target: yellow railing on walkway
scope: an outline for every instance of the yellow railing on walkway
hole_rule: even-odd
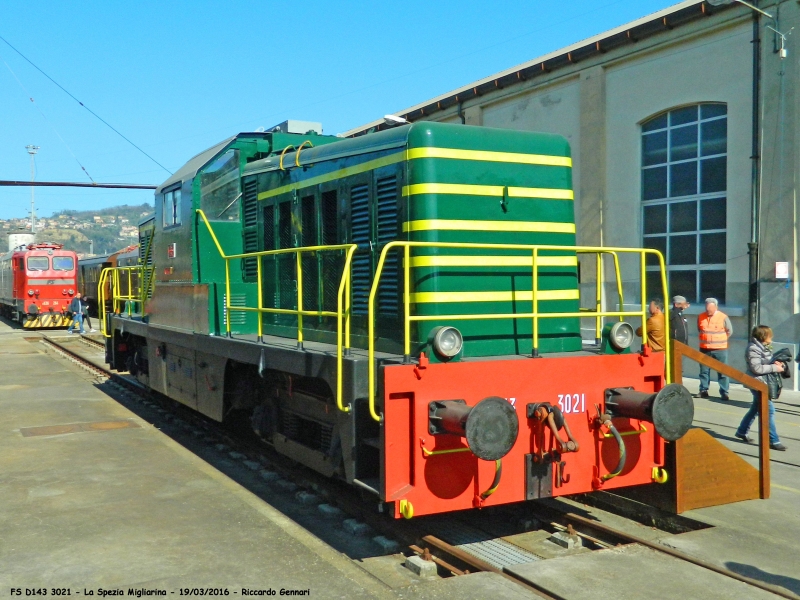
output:
[[[568,246],[521,245],[509,244],[462,243],[395,241],[385,245],[381,253],[369,295],[368,316],[369,411],[373,419],[380,422],[383,418],[375,409],[376,379],[375,350],[375,301],[386,258],[389,252],[402,248],[404,255],[404,295],[404,355],[411,356],[411,323],[422,321],[532,319],[532,356],[538,356],[539,342],[539,320],[546,318],[595,317],[599,336],[603,317],[641,317],[643,344],[647,343],[648,298],[646,288],[646,255],[657,256],[663,290],[667,290],[665,263],[663,256],[659,251],[648,249]],[[532,257],[532,310],[528,313],[411,315],[411,265],[410,248],[440,248],[475,250],[513,250],[530,252]],[[580,310],[575,312],[544,313],[539,310],[540,294],[538,287],[538,269],[540,265],[540,252],[565,251],[581,254],[612,254],[615,260],[615,270],[620,298],[619,311],[600,311],[602,299],[602,268],[598,268],[598,301],[595,311]],[[622,302],[622,285],[617,258],[619,254],[640,255],[641,309],[636,311],[625,311]],[[667,382],[671,381],[670,362],[665,359],[665,373]],[[669,336],[665,336],[665,357],[669,356]],[[668,307],[665,301],[665,323],[669,323]],[[603,266],[598,257],[598,266]]]
[[[98,311],[102,334],[107,338],[111,336],[107,329],[107,315],[109,306],[112,314],[143,314],[145,305],[154,279],[154,267],[138,266],[112,267],[102,269],[98,284]]]
[[[596,302],[594,310],[587,308],[581,308],[582,312],[590,312],[595,315],[596,321],[596,328],[595,339],[600,340],[603,323],[602,322],[603,317],[599,314],[602,308],[604,282],[603,261],[602,262],[603,255],[610,255],[613,259],[615,276],[617,287],[619,312],[624,310],[624,299],[621,274],[617,252],[607,250],[594,252],[580,250],[575,254],[595,254],[596,258]],[[623,317],[619,315],[619,320],[622,321]]]
[[[229,255],[225,254],[217,237],[203,211],[198,209],[197,213],[204,222],[221,258],[225,260],[225,326],[227,336],[231,335],[230,315],[232,311],[251,312],[258,313],[257,333],[259,341],[263,340],[262,314],[284,314],[297,316],[297,343],[300,348],[303,344],[303,317],[309,316],[337,318],[337,380],[336,399],[339,410],[349,413],[350,407],[343,404],[343,354],[350,349],[351,311],[350,306],[351,264],[357,244],[349,244],[300,247]],[[345,252],[345,259],[338,289],[336,311],[308,310],[303,308],[303,286],[302,257],[304,253]],[[263,291],[262,262],[264,256],[275,256],[293,253],[296,257],[297,289],[297,309],[273,308],[263,306]],[[230,261],[257,258],[257,307],[235,306],[231,305],[231,292]]]

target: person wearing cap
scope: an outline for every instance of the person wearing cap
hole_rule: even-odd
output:
[[[733,335],[732,327],[729,317],[725,314],[718,310],[718,302],[716,298],[707,298],[705,301],[706,311],[698,316],[699,348],[701,352],[727,365],[728,351],[728,339]],[[701,364],[699,377],[700,381],[699,393],[696,397],[709,398],[708,390],[710,383],[710,367]],[[717,373],[721,399],[728,401],[729,378],[721,373]]]
[[[670,338],[684,344],[688,344],[688,322],[683,313],[684,310],[689,307],[689,304],[684,296],[677,295],[672,298],[673,308],[670,314]]]
[[[663,301],[659,298],[653,298],[649,305],[649,312],[651,316],[646,321],[648,341],[647,342],[648,347],[655,352],[664,352],[666,344],[665,338],[666,336],[665,326],[664,309]],[[640,338],[643,334],[643,328],[639,327],[635,332]]]

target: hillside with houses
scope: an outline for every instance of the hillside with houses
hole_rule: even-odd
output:
[[[36,219],[36,231],[37,241],[51,241],[59,243],[83,255],[87,255],[91,252],[96,255],[108,254],[138,241],[138,223],[153,212],[152,206],[148,204],[124,205],[97,210],[78,211],[72,210],[64,210],[50,216]],[[0,251],[5,251],[8,247],[7,238],[10,233],[30,232],[31,222],[29,217],[0,220]]]

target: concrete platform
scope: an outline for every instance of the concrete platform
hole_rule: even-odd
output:
[[[239,597],[243,588],[309,590],[309,596],[321,598],[483,598],[490,589],[493,598],[520,600],[536,597],[498,575],[479,574],[428,583],[406,574],[400,558],[363,555],[355,560],[318,538],[252,490],[245,487],[112,398],[94,376],[47,352],[31,332],[18,331],[0,322],[0,596],[8,596],[10,588],[68,588],[77,596],[86,590],[156,588],[179,595],[179,588],[226,588]],[[384,575],[378,563],[389,560],[395,579]],[[321,520],[313,506],[309,518]]]
[[[507,570],[526,581],[542,586],[558,595],[575,600],[636,600],[644,598],[679,599],[729,600],[735,598],[761,599],[776,598],[775,595],[727,577],[638,545],[632,545],[605,550],[601,550],[567,558],[559,558],[511,567]]]
[[[771,451],[771,499],[755,500],[689,511],[684,515],[710,524],[714,527],[659,540],[666,544],[688,553],[708,560],[735,572],[785,589],[800,595],[800,561],[797,557],[800,550],[800,486],[800,392],[784,392],[775,403],[777,432],[788,451],[782,452]],[[701,427],[754,466],[758,466],[758,446],[743,443],[733,436],[753,397],[748,390],[737,384],[731,386],[730,401],[718,399],[716,384],[712,383],[709,400],[695,399],[695,425]],[[685,379],[684,383],[693,392],[697,391],[698,380]],[[757,420],[749,434],[757,439]]]
[[[64,587],[76,591],[121,588],[159,588],[177,591],[181,588],[227,588],[241,596],[241,588],[309,590],[311,596],[322,598],[521,599],[537,596],[499,575],[484,573],[426,582],[409,574],[399,557],[385,556],[365,542],[357,554],[345,554],[341,545],[348,536],[343,529],[326,531],[319,511],[271,490],[262,478],[224,450],[210,450],[189,432],[178,435],[179,423],[152,425],[155,421],[129,409],[133,404],[109,396],[107,386],[65,360],[46,353],[33,332],[15,330],[0,321],[0,596],[12,588]],[[773,498],[692,511],[687,515],[712,527],[673,536],[576,503],[577,511],[756,579],[800,594],[797,556],[800,538],[800,394],[785,393],[778,405],[778,430],[790,451],[772,454]],[[515,567],[521,577],[551,588],[567,598],[619,598],[766,597],[770,594],[638,546],[620,550],[575,553]],[[757,448],[740,443],[731,434],[749,404],[749,392],[734,386],[730,402],[697,400],[696,422],[755,465]],[[524,547],[522,535],[505,538]]]

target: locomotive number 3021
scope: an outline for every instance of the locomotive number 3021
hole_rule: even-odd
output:
[[[582,394],[559,394],[558,397],[559,398],[558,403],[561,410],[564,414],[575,413],[581,413],[586,411],[585,394],[581,393]]]

